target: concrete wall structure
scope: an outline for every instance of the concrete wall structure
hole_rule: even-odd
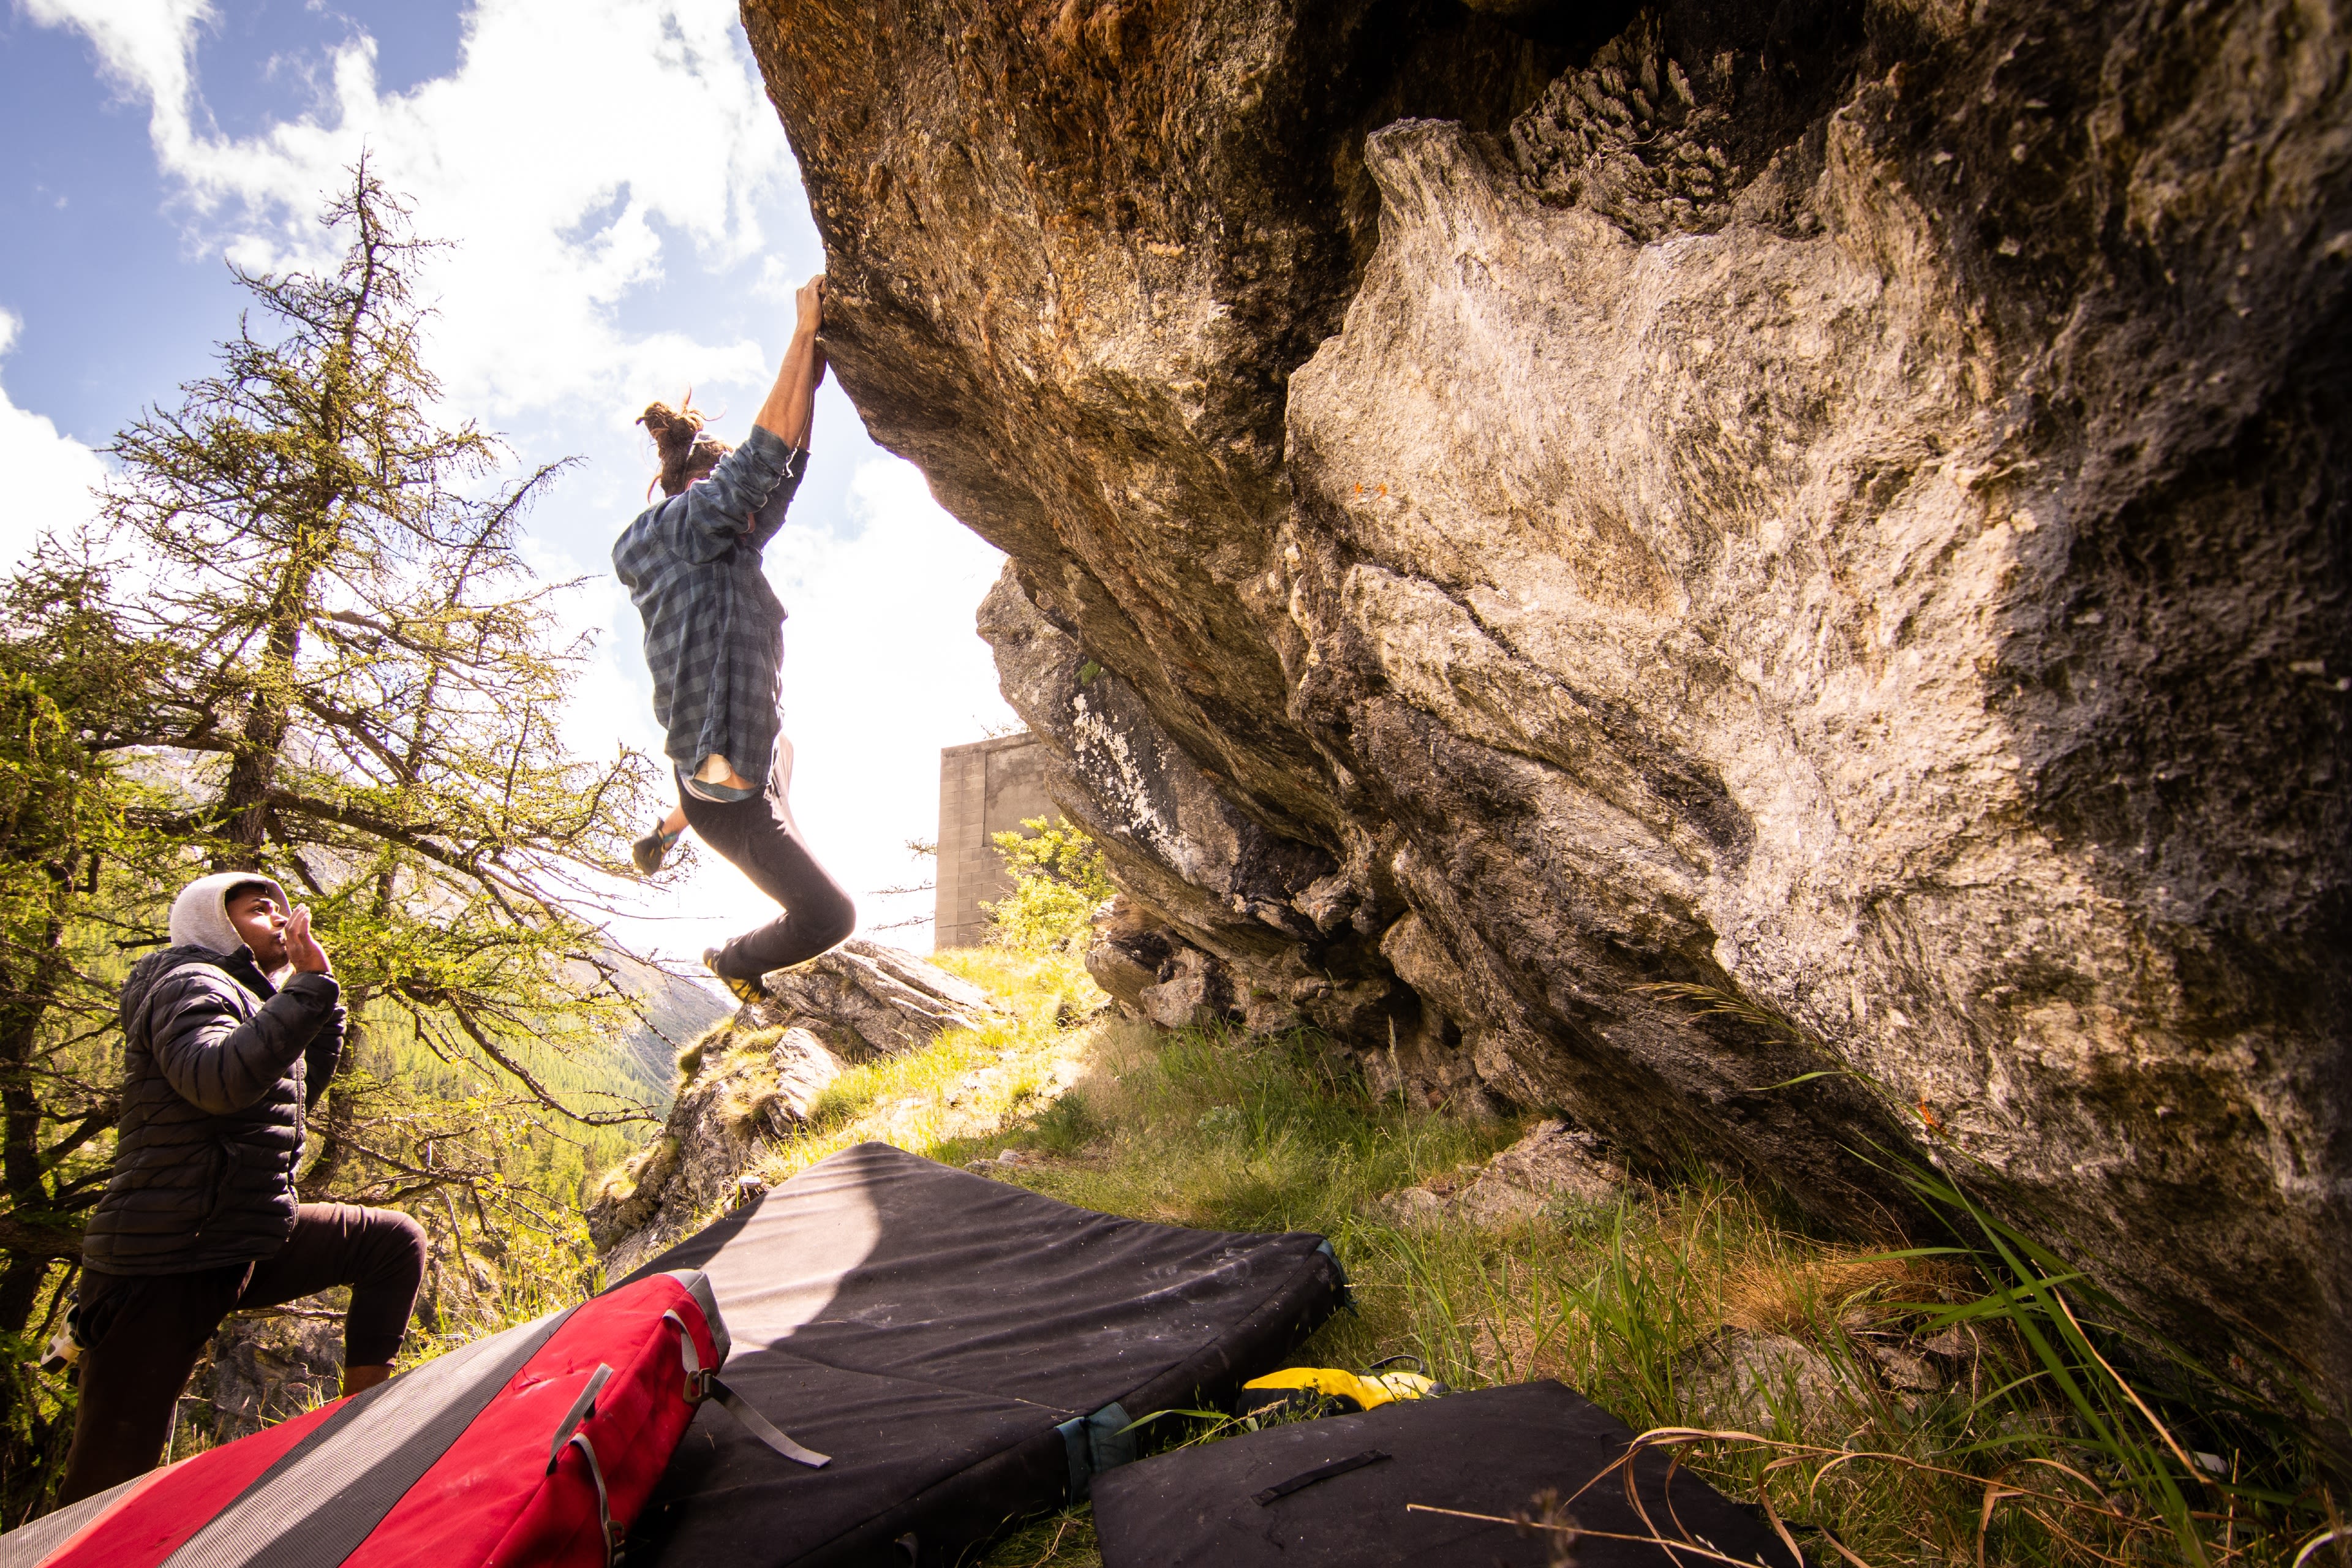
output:
[[[974,945],[984,938],[989,922],[982,902],[1003,898],[1013,885],[1002,858],[990,840],[994,833],[1018,830],[1024,819],[1058,815],[1059,808],[1046,793],[1045,753],[1034,738],[1025,732],[942,749],[935,928],[936,948]]]

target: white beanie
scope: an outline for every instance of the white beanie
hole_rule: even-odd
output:
[[[224,954],[234,953],[246,945],[228,916],[226,904],[229,889],[245,884],[266,888],[284,910],[292,909],[282,886],[271,878],[248,870],[212,873],[191,883],[177,895],[171,909],[168,928],[170,942],[176,946],[194,945]]]

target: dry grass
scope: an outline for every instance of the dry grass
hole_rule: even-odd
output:
[[[1758,1255],[1728,1263],[1718,1288],[1718,1312],[1724,1324],[1738,1329],[1800,1336],[1875,1321],[1885,1302],[1938,1300],[1966,1285],[1958,1271],[1924,1260],[1829,1247],[1817,1256],[1791,1256],[1786,1248],[1769,1246]]]

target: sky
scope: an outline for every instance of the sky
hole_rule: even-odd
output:
[[[661,751],[635,612],[610,574],[610,542],[640,508],[654,463],[635,413],[690,388],[721,438],[741,439],[793,330],[792,289],[824,262],[794,161],[727,0],[0,0],[0,469],[11,477],[0,520],[0,571],[16,563],[40,534],[87,520],[112,434],[207,370],[246,300],[228,270],[314,266],[332,254],[315,215],[363,148],[424,236],[452,242],[425,265],[419,293],[435,308],[425,363],[442,379],[446,416],[503,433],[523,464],[581,458],[529,520],[528,554],[549,578],[585,577],[563,614],[596,638],[564,731],[581,754]],[[921,952],[930,948],[930,894],[869,895],[932,879],[906,842],[937,834],[939,749],[1015,728],[972,617],[1003,558],[934,504],[920,472],[870,443],[854,409],[830,379],[818,395],[811,470],[766,566],[786,605],[785,725],[795,749],[793,812],[819,858],[858,899],[866,934]],[[635,894],[614,931],[636,950],[680,960],[774,913],[734,868],[707,853],[688,887]]]

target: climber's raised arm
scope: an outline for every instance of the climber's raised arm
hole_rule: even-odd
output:
[[[807,448],[813,423],[814,395],[826,368],[817,338],[822,327],[822,308],[824,277],[821,274],[810,278],[796,293],[797,323],[772,387],[753,423],[794,448]]]
[[[746,442],[738,449],[703,434],[704,417],[692,407],[651,404],[640,419],[653,437],[661,463],[656,483],[669,500],[649,509],[625,532],[614,553],[621,579],[635,594],[656,561],[646,555],[648,548],[696,562],[718,561],[741,546],[761,551],[778,531],[805,468],[815,390],[825,366],[817,336],[822,321],[823,276],[818,274],[798,289],[795,331]]]

